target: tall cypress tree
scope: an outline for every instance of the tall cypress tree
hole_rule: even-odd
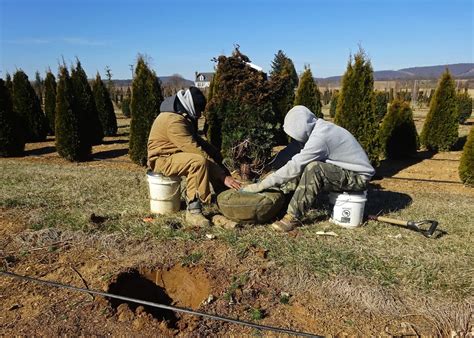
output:
[[[375,91],[374,95],[375,97],[375,106],[377,121],[382,121],[382,120],[387,113],[388,107],[387,108],[388,102],[388,98],[387,93],[379,91]]]
[[[44,80],[44,109],[47,121],[49,128],[49,133],[54,136],[55,128],[55,119],[56,97],[56,86],[57,86],[55,77],[49,69]]]
[[[47,131],[47,125],[44,113],[41,108],[40,102],[26,74],[22,70],[18,70],[14,75],[12,84],[13,92],[12,96],[13,102],[13,109],[18,115],[25,130],[26,142],[32,142],[43,141],[46,139]]]
[[[342,80],[342,86],[336,110],[335,123],[341,126],[351,132],[365,150],[371,162],[377,166],[379,159],[379,143],[377,137],[378,124],[376,116],[373,90],[374,88],[373,71],[371,63],[361,48],[352,60],[352,56],[348,63],[347,69]]]
[[[212,144],[219,148],[226,159],[228,165],[236,169],[241,169],[241,176],[249,175],[248,169],[255,172],[269,158],[271,150],[275,143],[276,127],[275,115],[272,109],[271,98],[266,74],[254,69],[248,65],[249,59],[236,48],[231,57],[219,56],[217,68],[217,80],[215,84],[212,99],[208,104],[208,120],[209,124],[208,137]]]
[[[315,114],[316,117],[323,118],[322,109],[321,99],[321,95],[317,86],[315,82],[310,67],[304,69],[305,70],[302,76],[297,90],[294,105],[302,105],[306,107]]]
[[[455,144],[458,138],[458,133],[459,113],[458,113],[454,80],[447,69],[442,75],[430,103],[430,107],[421,135],[421,142],[427,149],[435,151],[447,151]]]
[[[77,108],[77,104],[74,95],[75,91],[73,87],[73,83],[66,66],[60,66],[59,75],[59,79],[57,87],[55,115],[55,132],[56,148],[60,156],[65,158],[70,161],[77,161],[86,160],[89,156],[91,152],[91,146],[90,142],[80,130],[81,126],[82,110]]]
[[[459,167],[459,173],[461,181],[465,184],[469,186],[474,186],[474,128],[471,127],[467,140],[464,146]]]
[[[269,81],[269,85],[273,110],[279,124],[278,142],[283,144],[287,142],[287,137],[284,132],[282,127],[286,113],[292,108],[295,97],[295,93],[294,92],[298,82],[298,78],[292,60],[290,59],[280,50],[275,56],[275,58],[272,63],[272,67],[271,76]]]
[[[334,92],[331,99],[330,104],[330,109],[329,114],[330,112],[330,117],[334,118],[336,114],[336,110],[339,96],[339,91],[334,91]]]
[[[114,110],[112,102],[108,91],[98,72],[96,78],[93,84],[93,92],[96,106],[100,122],[103,129],[103,134],[106,136],[115,136],[117,132],[117,121]]]
[[[379,132],[379,138],[381,145],[382,151],[386,158],[403,158],[415,154],[418,148],[418,137],[413,117],[413,113],[408,102],[400,100],[395,100],[390,106],[390,108],[383,120]]]
[[[154,120],[158,115],[160,111],[160,106],[163,99],[161,84],[155,73],[149,67],[143,56],[139,55],[135,69],[135,76],[132,85],[132,94],[131,107],[132,113],[130,129],[129,153],[133,162],[140,165],[145,165],[147,157],[147,143],[150,130]]]
[[[10,93],[3,79],[0,79],[0,157],[14,156],[18,156],[23,153],[25,144],[23,131],[20,125],[20,122],[17,115],[13,112],[13,106]]]
[[[92,145],[100,144],[102,142],[103,132],[95,104],[91,87],[88,81],[87,76],[79,60],[77,60],[76,67],[71,70],[71,80],[73,88],[75,110],[78,112],[80,129],[79,129],[81,140],[88,142]]]

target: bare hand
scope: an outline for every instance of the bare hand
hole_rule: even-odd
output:
[[[226,176],[224,181],[224,185],[229,188],[236,190],[240,189],[241,187],[241,183],[233,178],[232,176]]]

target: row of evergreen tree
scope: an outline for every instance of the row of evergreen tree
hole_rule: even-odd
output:
[[[249,66],[250,59],[237,48],[230,57],[220,56],[217,60],[217,69],[210,88],[206,111],[208,140],[221,150],[229,165],[238,168],[248,167],[257,175],[270,156],[272,148],[287,141],[282,129],[285,114],[295,104],[305,105],[319,117],[323,116],[321,110],[321,94],[315,82],[310,68],[306,67],[299,81],[292,61],[280,50],[273,61],[270,80],[265,74]],[[331,104],[331,109],[335,110],[334,121],[351,132],[363,146],[372,162],[377,165],[381,156],[390,158],[412,155],[417,149],[420,142],[429,150],[438,151],[449,150],[458,139],[459,112],[454,82],[448,70],[442,77],[432,98],[428,115],[420,138],[417,134],[410,105],[402,100],[394,100],[387,114],[387,96],[374,91],[373,69],[370,61],[362,49],[349,60],[342,82],[342,87]],[[117,126],[110,131],[96,128],[103,120],[93,122],[98,116],[90,113],[104,106],[96,103],[94,109],[92,92],[79,60],[70,77],[66,67],[61,65],[55,103],[55,125],[57,149],[60,155],[71,160],[81,160],[89,156],[91,145],[101,141],[101,134],[114,134]],[[146,162],[148,135],[163,98],[162,86],[155,72],[151,70],[143,56],[139,56],[132,85],[130,108],[131,115],[129,153],[132,161],[143,166]],[[22,126],[41,126],[44,122],[31,112],[42,112],[39,102],[26,76],[20,71],[14,77],[13,84],[6,83],[0,93],[20,93],[19,89],[9,89],[20,77],[26,77],[26,86],[21,97],[32,97],[31,102],[26,104],[24,99],[20,100],[24,107],[13,100],[11,121],[22,121]],[[93,88],[94,93],[108,93],[98,75]],[[45,90],[45,111],[51,122],[51,113],[46,107],[51,105]],[[28,141],[38,140],[45,137],[44,131],[38,136],[29,133]],[[472,171],[472,156],[462,156],[470,161],[465,167]],[[472,136],[466,144],[466,149],[472,149]],[[2,138],[14,129],[10,128],[7,132],[2,132]],[[2,101],[8,102],[8,97]],[[9,107],[8,103],[2,106]]]
[[[91,152],[91,147],[101,143],[104,136],[114,136],[117,132],[117,122],[112,102],[108,91],[99,74],[90,86],[87,76],[78,59],[75,66],[71,68],[71,76],[65,64],[59,67],[58,84],[53,73],[49,70],[46,75],[44,81],[36,74],[35,90],[25,73],[21,69],[15,72],[13,79],[7,74],[6,81],[1,81],[1,100],[6,103],[2,106],[0,121],[1,134],[0,156],[18,156],[23,153],[25,142],[36,142],[46,140],[47,135],[55,135],[56,148],[60,156],[72,161],[86,160]],[[41,103],[44,102],[44,111]]]

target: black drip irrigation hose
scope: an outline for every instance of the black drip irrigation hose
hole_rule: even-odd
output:
[[[324,337],[319,335],[287,329],[257,324],[249,322],[206,313],[173,306],[166,305],[118,295],[108,293],[95,290],[81,288],[57,282],[43,280],[27,276],[20,275],[10,272],[0,271],[0,275],[13,278],[60,288],[67,289],[79,292],[122,300],[127,302],[131,302],[152,307],[164,309],[193,315],[231,323],[251,327],[257,329],[282,333],[296,336],[309,337]]]

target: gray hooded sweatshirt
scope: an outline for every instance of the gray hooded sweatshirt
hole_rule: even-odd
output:
[[[371,165],[366,153],[351,133],[339,126],[316,117],[309,109],[304,106],[299,105],[292,108],[286,115],[283,126],[285,133],[301,144],[304,145],[300,152],[292,146],[294,156],[284,165],[275,172],[263,180],[260,184],[263,189],[281,185],[297,177],[301,176],[307,164],[314,161],[326,162],[357,173],[364,176],[369,180],[374,175],[375,171]]]

